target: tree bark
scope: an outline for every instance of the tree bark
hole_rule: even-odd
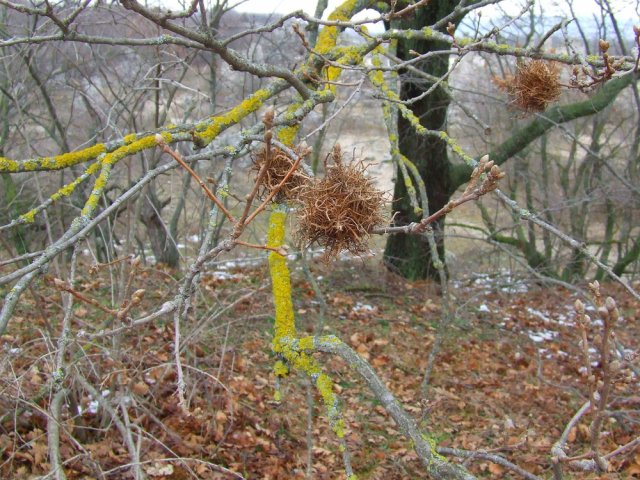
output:
[[[451,165],[449,161],[445,142],[439,138],[418,135],[408,121],[399,114],[398,123],[400,152],[413,162],[418,169],[427,189],[429,212],[435,212],[446,204],[453,192],[450,174]],[[408,279],[435,278],[438,272],[433,265],[427,238],[422,235],[395,234],[388,237],[383,259],[387,267]],[[449,102],[449,97],[440,89],[436,89],[432,94],[412,104],[410,108],[423,126],[432,130],[444,130]],[[457,4],[457,0],[441,0],[430,4],[416,12],[412,19],[403,21],[401,27],[418,29],[434,23],[450,13]],[[410,203],[405,183],[401,178],[396,178],[393,201],[394,223],[399,226],[422,220],[415,212]],[[400,59],[407,60],[416,56],[411,51],[423,53],[451,48],[447,43],[410,39],[399,41],[397,52]],[[430,87],[421,79],[411,78],[407,72],[400,72],[402,80],[400,95],[403,100],[416,97]],[[434,56],[414,66],[432,75],[440,77],[447,72],[449,65],[448,56]],[[441,258],[444,253],[444,242],[441,234],[444,223],[444,218],[433,226]]]
[[[170,203],[170,198],[163,201],[159,200],[152,186],[142,200],[144,203],[141,210],[141,220],[145,225],[153,253],[156,259],[157,263],[163,263],[172,268],[178,268],[179,264],[179,253],[174,240],[169,234],[168,226],[164,222],[161,216],[162,209]]]

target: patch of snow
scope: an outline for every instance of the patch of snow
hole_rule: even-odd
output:
[[[527,333],[530,339],[534,342],[539,343],[545,341],[550,341],[559,334],[557,332],[546,330],[543,331],[539,332],[528,331]]]
[[[527,311],[532,315],[541,319],[546,323],[550,323],[551,321],[549,317],[544,313],[538,310],[534,309],[530,307],[527,307]]]
[[[575,322],[569,319],[566,315],[562,314],[557,314],[557,323],[560,325],[567,326],[571,326],[571,327],[575,326]]]
[[[98,410],[99,404],[100,403],[96,400],[93,400],[89,402],[89,403],[87,411],[92,414],[96,414]],[[81,408],[79,405],[78,409],[81,410]],[[79,411],[80,414],[83,412]]]
[[[243,277],[243,275],[241,274],[235,274],[227,272],[221,271],[215,271],[210,273],[214,280],[223,280],[238,279]]]
[[[529,291],[528,285],[522,282],[517,281],[511,285],[507,287],[503,287],[500,289],[502,292],[509,293],[525,293]]]
[[[369,312],[375,310],[375,307],[372,306],[367,304],[361,304],[359,301],[352,309],[353,312]]]

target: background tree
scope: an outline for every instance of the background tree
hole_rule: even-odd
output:
[[[395,225],[405,225],[417,221],[430,210],[437,211],[447,203],[457,189],[467,181],[470,167],[449,160],[447,148],[455,148],[455,144],[449,143],[437,136],[420,133],[401,111],[398,117],[400,141],[400,151],[415,164],[425,185],[430,209],[417,210],[411,203],[405,181],[396,181],[394,193],[394,209],[398,212],[394,218]],[[416,35],[406,39],[400,37],[398,41],[398,57],[405,61],[412,60],[412,66],[428,75],[419,78],[409,70],[401,74],[401,93],[400,100],[405,102],[423,127],[430,131],[446,130],[450,97],[444,87],[437,85],[450,70],[447,49],[452,45],[452,41],[433,41]],[[523,126],[499,145],[491,145],[491,158],[500,165],[516,155],[554,126],[582,117],[594,115],[612,104],[622,90],[637,82],[637,78],[626,76],[611,83],[596,94],[595,101],[587,100],[554,107],[538,114],[538,118]],[[388,238],[385,250],[385,262],[395,271],[410,279],[434,277],[433,260],[425,237],[399,233]],[[443,35],[447,32],[452,34],[467,12],[454,1],[434,3],[423,8],[408,20],[399,21],[401,28],[420,29],[427,25],[435,25]],[[440,256],[444,255],[443,217],[435,227],[438,241]],[[467,53],[464,48],[458,48],[456,62]],[[577,215],[574,211],[573,219],[584,219],[587,215]],[[534,53],[540,45],[530,45]],[[582,275],[578,266],[577,278]],[[532,25],[528,32],[536,32]],[[579,234],[574,228],[573,235]]]

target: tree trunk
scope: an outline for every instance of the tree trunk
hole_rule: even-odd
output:
[[[179,253],[174,240],[169,234],[168,226],[164,222],[161,216],[161,212],[164,207],[170,203],[170,198],[163,201],[159,200],[153,188],[149,188],[147,193],[142,200],[144,202],[141,211],[141,220],[145,225],[151,246],[153,252],[157,263],[163,263],[173,268],[179,267]]]
[[[433,213],[445,205],[454,191],[450,179],[450,166],[445,142],[438,138],[417,135],[415,131],[403,117],[399,116],[398,126],[400,151],[418,168],[427,190],[429,212]],[[424,235],[395,234],[388,237],[384,255],[385,264],[392,270],[409,279],[436,278],[437,272],[433,264],[427,239]],[[441,89],[436,89],[432,94],[411,105],[411,109],[424,127],[434,130],[444,130],[449,102],[448,96]],[[402,28],[414,28],[418,29],[431,24],[450,13],[459,1],[441,0],[430,4],[417,11],[413,19],[403,21]],[[404,225],[422,220],[411,207],[404,180],[399,177],[395,183],[393,203],[394,221],[395,225]],[[423,53],[436,50],[445,50],[451,47],[439,42],[412,40],[398,41],[398,55],[403,61],[416,57],[411,51]],[[407,72],[401,72],[402,83],[400,95],[402,99],[410,99],[419,95],[431,86],[422,79],[411,78]],[[449,61],[448,56],[438,55],[414,65],[421,70],[437,77],[444,75],[448,71]],[[444,217],[434,227],[440,256],[444,255],[444,244],[441,232],[444,225]]]

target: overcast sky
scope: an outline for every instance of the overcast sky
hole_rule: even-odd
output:
[[[546,25],[554,24],[561,18],[570,17],[567,1],[573,1],[575,14],[581,18],[583,27],[589,32],[591,26],[595,27],[594,16],[600,18],[600,9],[596,0],[536,0],[535,8],[537,13],[542,9]],[[316,6],[316,0],[248,0],[238,5],[237,10],[247,12],[285,14],[299,9],[303,9],[310,14],[314,14]],[[623,30],[630,29],[632,24],[640,25],[638,6],[640,0],[608,0]],[[490,6],[482,8],[482,17],[486,20],[501,17],[504,12],[510,15],[517,15],[522,9],[525,0],[504,0],[497,6]],[[377,12],[371,10],[359,13],[354,19],[359,20],[380,16]],[[336,6],[341,4],[344,0],[330,0],[323,16],[325,19]],[[381,32],[384,27],[369,26],[373,33]],[[574,25],[569,25],[570,34],[576,34]],[[629,32],[627,37],[632,40],[633,32]],[[467,17],[467,22],[473,21],[473,17]]]
[[[310,14],[314,14],[316,6],[316,0],[248,0],[238,6],[237,10],[247,12],[285,14],[299,9],[303,9]],[[612,7],[623,28],[630,27],[630,24],[640,24],[638,0],[609,0]],[[536,12],[543,11],[548,23],[556,23],[558,18],[570,16],[566,0],[536,0]],[[487,19],[500,17],[504,11],[510,15],[516,15],[521,11],[525,0],[504,0],[497,6],[489,6],[482,9],[483,18]],[[596,0],[572,0],[575,13],[583,19],[583,26],[589,31],[589,25],[595,16],[600,18],[600,9]],[[343,2],[343,0],[330,0],[323,16],[326,18],[335,7]],[[354,19],[359,20],[380,15],[372,10],[359,13]],[[370,27],[372,32],[381,31],[381,27]],[[630,40],[634,33],[630,32],[629,36]],[[568,29],[573,30],[573,24]]]
[[[282,13],[287,13],[301,8],[312,15],[315,12],[316,0],[248,0],[237,8],[242,11],[251,11],[259,13],[269,13],[273,12]],[[574,7],[577,12],[582,15],[591,15],[596,13],[600,10],[595,0],[573,0]],[[637,15],[637,0],[611,0],[614,10],[623,12],[628,15]],[[537,0],[549,14],[558,13],[566,9],[566,0]],[[505,0],[501,4],[508,12],[513,14],[519,11],[523,2],[520,0]],[[328,12],[332,11],[343,0],[329,0],[329,5]],[[485,11],[489,14],[497,11],[497,7],[486,7]]]

